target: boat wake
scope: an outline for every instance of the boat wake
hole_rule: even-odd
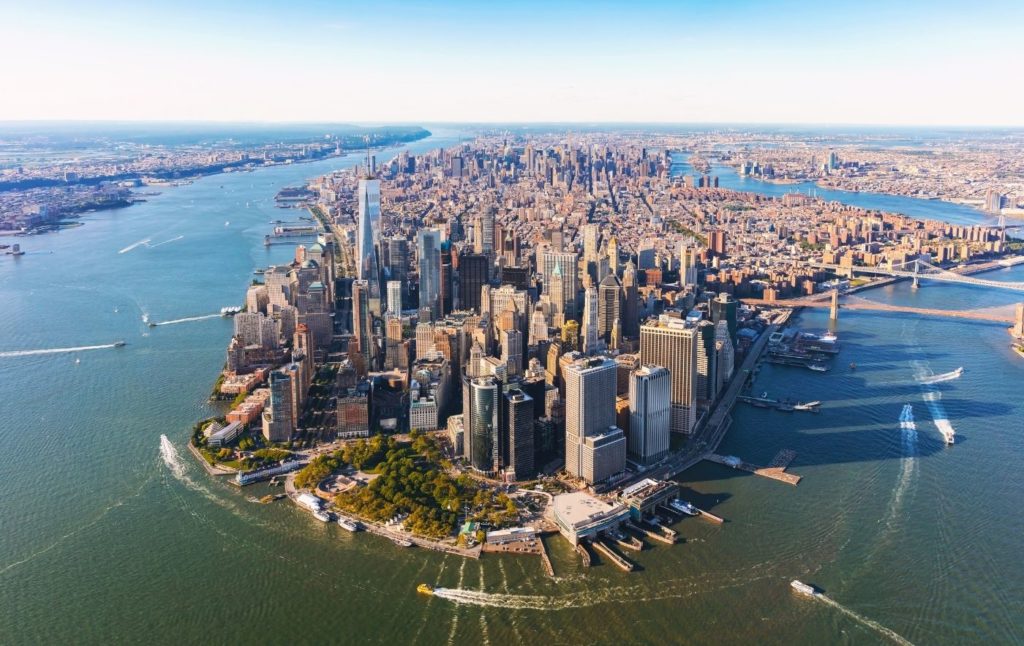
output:
[[[150,242],[151,240],[150,238],[146,238],[130,245],[118,251],[119,254],[124,254],[129,252],[140,246],[144,245]]]
[[[170,239],[153,245],[146,245],[148,248],[153,249],[173,242],[178,241],[184,238],[183,234],[178,236]]]
[[[57,348],[13,351],[0,352],[0,358],[28,356],[52,354],[69,353],[95,350],[108,349],[119,347],[114,343],[109,344],[63,348]]]
[[[210,319],[215,318],[221,318],[221,314],[212,314],[189,317],[160,322],[156,322],[151,325],[155,326],[164,326]]]
[[[917,467],[917,433],[913,413],[913,407],[909,404],[905,404],[900,415],[901,441],[901,467],[898,481],[892,495],[885,521],[885,525],[888,529],[892,529],[901,509],[903,498],[911,483]]]
[[[819,594],[812,597],[834,608],[855,621],[863,625],[872,629],[896,643],[902,646],[913,646],[912,643],[894,631],[847,608],[824,594]]]
[[[940,383],[957,379],[963,374],[963,367],[949,372],[936,375],[926,376],[918,376],[917,379],[920,384],[924,385],[928,385]]]

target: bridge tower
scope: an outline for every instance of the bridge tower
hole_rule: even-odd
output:
[[[1000,241],[1005,242],[1006,240],[1006,217],[1004,214],[1000,213],[997,226],[1000,232]]]
[[[831,296],[830,319],[831,322],[837,322],[839,314],[839,293],[838,289],[833,289]]]
[[[1024,339],[1024,303],[1017,303],[1015,310],[1016,315],[1015,318],[1015,322],[1012,333],[1016,338]]]
[[[913,272],[912,289],[919,289],[919,280],[918,276],[920,269],[919,263],[916,259],[913,263]]]

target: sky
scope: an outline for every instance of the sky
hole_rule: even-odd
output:
[[[0,0],[0,120],[174,120],[382,123],[491,122],[607,122],[841,124],[1024,126],[1024,53],[1018,28],[1024,23],[1024,2],[877,0],[854,2],[766,2],[715,0],[656,2],[547,1],[507,2],[424,2],[292,0],[287,2],[217,0],[164,2]]]

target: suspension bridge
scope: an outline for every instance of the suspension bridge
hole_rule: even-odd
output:
[[[911,278],[916,288],[921,280],[926,280],[951,283],[958,283],[1020,292],[1024,292],[1024,282],[1015,282],[991,280],[974,277],[970,273],[1003,267],[1011,267],[1024,262],[1024,257],[1014,257],[989,263],[982,267],[969,268],[959,272],[939,267],[921,259],[916,259],[905,262],[872,267],[860,266],[842,266],[830,264],[812,263],[813,267],[848,275],[863,274],[894,277]]]

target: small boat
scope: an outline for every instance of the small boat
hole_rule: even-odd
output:
[[[405,548],[412,547],[413,543],[410,541],[403,539],[399,537],[393,537],[392,540],[397,546]]]
[[[797,403],[793,406],[794,410],[799,411],[814,411],[816,412],[821,403],[820,401],[811,401],[813,402],[801,403]]]
[[[317,510],[312,513],[313,517],[322,522],[326,523],[330,522],[331,518],[330,513],[322,510]]]
[[[828,366],[821,364],[811,364],[807,366],[811,370],[817,372],[821,372],[823,373],[829,370]]]
[[[814,597],[822,594],[814,586],[804,583],[798,580],[793,580],[790,585],[792,589],[801,594]]]
[[[422,583],[417,586],[417,592],[421,594],[429,595],[433,595],[434,591],[434,587],[426,583]]]
[[[851,362],[849,365],[850,370],[856,370],[857,366],[858,365],[854,362]]]
[[[120,340],[114,342],[114,347],[123,347],[126,345],[126,341]]]
[[[360,530],[362,526],[358,522],[339,516],[337,520],[337,524],[344,529],[350,532],[356,532]]]

